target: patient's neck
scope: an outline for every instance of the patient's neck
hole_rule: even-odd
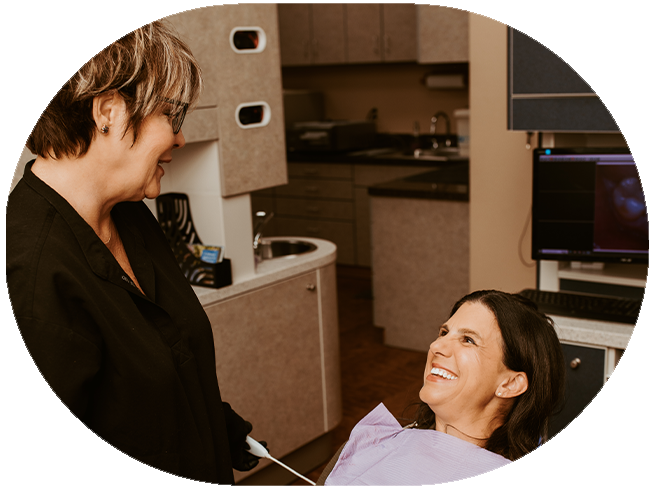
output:
[[[473,422],[460,419],[453,421],[446,421],[440,418],[436,414],[435,425],[435,430],[448,434],[476,445],[480,447],[485,447],[487,441],[497,427],[501,425],[499,421],[491,420],[478,419]]]

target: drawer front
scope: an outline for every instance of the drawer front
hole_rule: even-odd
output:
[[[276,218],[276,234],[279,236],[302,236],[318,238],[328,240],[336,244],[337,248],[337,262],[342,264],[355,265],[355,251],[354,228],[353,223],[322,220],[318,220],[294,218],[283,218]]]
[[[569,424],[572,420],[578,416],[593,399],[603,386],[605,378],[606,349],[589,347],[563,343],[562,348],[566,366],[566,377],[565,404],[561,411],[553,416],[550,421],[549,437],[552,437]]]
[[[276,212],[278,216],[282,215],[291,216],[324,218],[329,219],[354,220],[354,203],[350,201],[332,201],[316,199],[286,198],[278,197],[276,204]]]
[[[325,180],[316,180],[291,178],[288,184],[276,188],[276,196],[283,196],[323,198],[353,200],[353,189],[351,181]]]
[[[289,177],[293,177],[304,178],[302,177],[315,178],[341,179],[350,180],[353,178],[353,172],[352,165],[348,164],[337,164],[323,163],[319,164],[313,163],[288,163],[288,173]]]

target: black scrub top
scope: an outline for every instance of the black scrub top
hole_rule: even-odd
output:
[[[7,211],[7,278],[10,297],[17,322],[27,347],[40,371],[53,390],[75,415],[99,436],[123,452],[156,468],[191,479],[220,483],[234,483],[228,439],[245,438],[245,422],[221,399],[216,375],[215,353],[210,322],[187,280],[181,272],[157,221],[143,202],[126,202],[115,205],[112,215],[135,274],[145,294],[138,290],[93,230],[61,196],[32,173],[30,161],[23,177],[9,197]]]

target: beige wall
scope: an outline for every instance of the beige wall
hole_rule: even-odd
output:
[[[468,107],[468,90],[429,90],[421,82],[422,77],[432,69],[427,65],[419,65],[415,63],[395,64],[347,65],[341,66],[288,67],[282,69],[283,89],[313,89],[324,93],[326,118],[358,120],[364,119],[371,108],[376,107],[379,112],[377,127],[378,132],[397,133],[412,133],[413,121],[419,121],[421,133],[428,133],[431,115],[440,110],[444,110],[451,120],[452,132],[456,131],[453,110]],[[444,123],[438,123],[438,133],[444,132]]]
[[[520,237],[528,221],[528,226],[522,249],[522,256],[530,264],[530,218],[532,167],[532,152],[526,150],[526,134],[522,132],[508,132],[507,127],[507,26],[491,19],[470,13],[470,140],[471,144],[470,163],[470,286],[471,290],[492,288],[516,293],[523,288],[536,287],[536,268],[523,265],[519,255]],[[534,134],[532,143],[534,148],[536,142]]]

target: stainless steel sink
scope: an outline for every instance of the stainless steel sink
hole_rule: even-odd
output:
[[[280,240],[266,238],[261,240],[255,252],[259,259],[264,260],[279,258],[290,258],[316,250],[317,246],[310,242],[300,240],[286,239],[278,239]]]

